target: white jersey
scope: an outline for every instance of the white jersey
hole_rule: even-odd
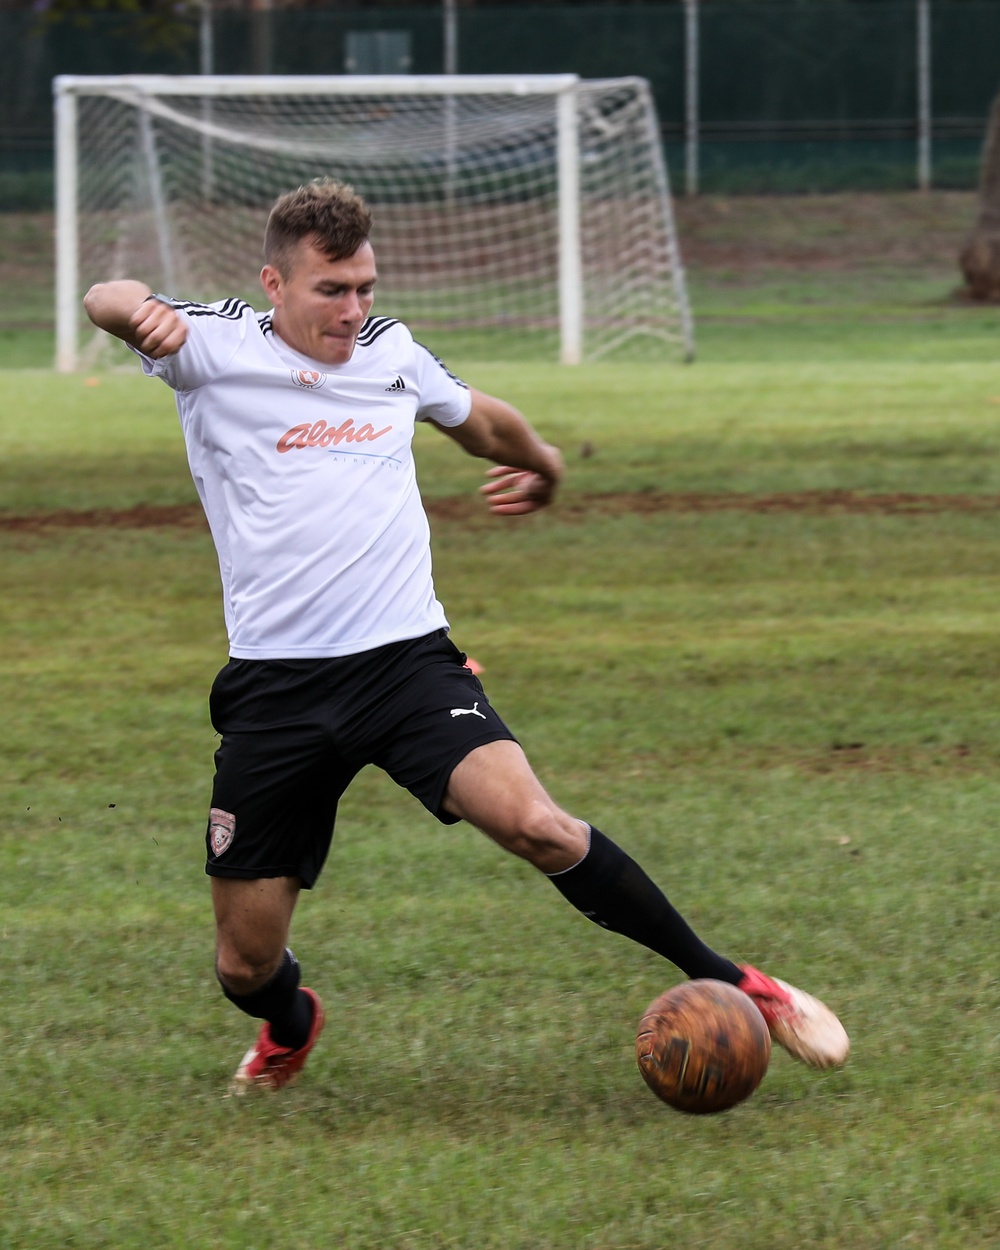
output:
[[[157,361],[140,355],[146,375],[160,377],[174,390],[190,467],[218,551],[231,656],[239,658],[321,658],[353,654],[448,626],[432,582],[429,526],[418,492],[412,448],[415,421],[429,418],[446,427],[465,422],[471,408],[471,393],[394,318],[370,317],[361,329],[351,360],[330,366],[299,355],[274,333],[270,313],[259,313],[234,298],[206,305],[167,300],[186,320],[189,338],[177,353]]]

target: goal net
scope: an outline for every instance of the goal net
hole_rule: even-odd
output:
[[[693,357],[693,335],[659,129],[648,83],[638,78],[588,81],[562,76],[244,77],[62,77],[56,80],[57,216],[57,367],[66,371],[94,358],[104,340],[81,317],[81,295],[93,282],[128,276],[143,279],[159,292],[207,302],[235,294],[260,308],[261,245],[267,213],[276,196],[316,177],[331,176],[353,185],[371,203],[380,276],[378,311],[404,319],[434,351],[486,352],[492,358],[552,355],[568,363],[623,353],[653,359]]]

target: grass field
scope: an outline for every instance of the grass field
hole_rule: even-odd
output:
[[[330,1024],[299,1087],[276,1099],[227,1100],[222,1094],[252,1031],[215,989],[201,843],[214,743],[205,696],[225,651],[214,554],[196,509],[169,392],[126,371],[58,379],[40,367],[0,370],[0,932],[5,1070],[0,1101],[0,1248],[308,1250],[805,1250],[986,1250],[1000,1243],[995,1151],[1000,1061],[996,813],[1000,802],[1000,424],[999,313],[956,303],[954,255],[970,197],[710,201],[683,210],[702,355],[695,367],[582,367],[448,361],[477,385],[513,399],[565,450],[571,471],[561,503],[545,515],[507,524],[483,518],[473,497],[480,467],[426,430],[417,450],[435,537],[437,583],[458,643],[484,664],[487,688],[558,799],[623,842],[713,945],[817,992],[841,1012],[855,1047],[844,1071],[811,1073],[779,1051],[755,1097],[722,1117],[691,1120],[657,1103],[637,1075],[632,1040],[643,1007],[680,976],[656,957],[586,923],[546,883],[463,826],[444,829],[380,775],[365,772],[346,798],[328,871],[301,908],[293,938],[307,977],[330,1006]],[[42,363],[49,329],[8,322],[7,361]]]

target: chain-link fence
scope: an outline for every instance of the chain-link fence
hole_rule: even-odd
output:
[[[807,191],[903,188],[919,184],[958,188],[975,186],[987,111],[1000,85],[1000,4],[995,0],[680,0],[669,4],[460,7],[455,14],[457,67],[467,73],[576,72],[586,77],[643,76],[652,84],[676,191]],[[445,66],[445,21],[443,8],[218,12],[209,27],[180,17],[166,32],[138,16],[97,14],[54,21],[32,13],[0,14],[0,209],[42,207],[51,201],[52,125],[51,81],[57,74],[198,73],[208,54],[215,73],[309,74],[394,72],[441,73]]]

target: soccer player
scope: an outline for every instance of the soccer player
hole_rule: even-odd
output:
[[[232,1089],[280,1088],[299,1074],[324,1025],[317,993],[300,985],[300,968],[287,943],[299,892],[314,886],[330,848],[339,798],[364,765],[377,764],[445,824],[464,820],[537,868],[586,917],[661,954],[689,976],[730,982],[752,996],[776,1041],[805,1063],[824,1068],[846,1060],[849,1040],[835,1014],[808,994],[716,953],[700,940],[647,875],[611,838],[558,806],[537,780],[521,748],[455,645],[432,583],[429,529],[418,492],[411,446],[415,420],[430,423],[469,453],[493,463],[482,490],[486,506],[501,517],[529,513],[550,503],[564,471],[561,457],[510,404],[464,385],[392,317],[371,317],[377,275],[369,207],[349,186],[322,179],[280,197],[267,220],[261,282],[271,308],[260,313],[236,298],[205,305],[175,299],[128,278],[95,285],[83,301],[91,320],[136,351],[145,372],[174,389],[191,470],[218,552],[231,657],[212,685],[209,710],[220,740],[206,838],[216,929],[216,974],[227,999],[263,1025],[233,1077]]]

